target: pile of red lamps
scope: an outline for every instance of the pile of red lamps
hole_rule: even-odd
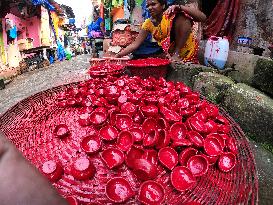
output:
[[[144,204],[160,204],[164,202],[164,187],[156,179],[158,175],[158,168],[163,167],[170,175],[171,183],[174,189],[182,192],[192,188],[197,182],[197,177],[205,177],[208,170],[212,166],[216,166],[223,172],[230,172],[236,165],[237,146],[234,139],[229,135],[230,127],[228,120],[219,113],[218,107],[201,98],[198,93],[193,91],[181,82],[168,82],[161,77],[158,81],[154,78],[142,79],[138,77],[131,77],[124,76],[119,78],[111,77],[99,79],[92,79],[81,83],[76,87],[71,87],[56,97],[56,102],[59,107],[79,109],[77,122],[83,127],[93,127],[95,131],[81,139],[79,150],[87,153],[87,157],[78,158],[72,163],[71,174],[76,180],[82,181],[96,177],[96,168],[88,156],[98,155],[108,169],[114,170],[118,167],[126,165],[141,183],[140,187],[135,187],[124,177],[110,178],[105,187],[105,194],[109,200],[115,203],[123,203],[136,195],[137,200]],[[56,182],[62,177],[63,169],[60,163],[50,160],[41,165],[42,171],[52,182]],[[65,124],[58,124],[53,131],[55,136],[63,140],[70,137],[71,129]]]

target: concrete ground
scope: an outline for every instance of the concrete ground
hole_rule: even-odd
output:
[[[8,84],[4,90],[0,90],[0,115],[7,111],[9,108],[28,96],[47,89],[64,84],[75,82],[88,78],[86,72],[89,66],[90,55],[82,55],[82,56],[78,56],[70,61],[58,62],[46,68],[41,69],[25,73],[15,78],[12,82]],[[273,154],[267,151],[260,145],[254,142],[251,142],[251,146],[253,150],[255,156],[258,173],[259,183],[259,204],[264,205],[269,205],[273,204]]]

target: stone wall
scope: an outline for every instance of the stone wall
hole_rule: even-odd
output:
[[[273,42],[273,0],[240,0],[240,10],[239,15],[237,20],[237,24],[234,36],[233,48],[236,48],[236,41],[238,36],[244,36],[253,38],[254,42],[253,41],[254,45],[266,49],[264,55],[268,56],[269,54],[268,46]]]

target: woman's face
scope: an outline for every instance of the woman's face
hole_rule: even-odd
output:
[[[162,14],[164,10],[163,4],[162,6],[157,0],[147,0],[146,5],[147,8],[152,17],[155,17]]]
[[[97,20],[98,18],[98,16],[96,12],[94,12],[93,15],[94,20]]]

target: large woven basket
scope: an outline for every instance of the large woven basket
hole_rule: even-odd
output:
[[[138,189],[140,183],[132,173],[124,164],[120,169],[109,171],[98,156],[93,156],[92,160],[97,170],[94,179],[82,182],[75,180],[69,173],[69,167],[71,160],[85,154],[79,149],[80,138],[90,132],[89,128],[84,128],[75,123],[78,110],[74,108],[61,108],[56,105],[54,101],[56,95],[62,91],[68,86],[75,86],[75,84],[68,84],[70,85],[61,86],[38,93],[20,102],[11,108],[4,114],[0,118],[0,128],[24,155],[29,160],[37,167],[40,168],[42,162],[53,159],[59,160],[65,168],[65,173],[61,180],[53,184],[63,196],[72,195],[76,196],[81,204],[111,204],[105,195],[105,186],[107,181],[111,178],[117,176],[122,176],[126,178],[136,190]],[[203,204],[218,204],[222,205],[239,204],[256,204],[258,200],[257,176],[254,158],[247,139],[241,129],[229,115],[221,108],[221,114],[228,119],[232,127],[230,135],[235,138],[238,146],[239,152],[237,156],[238,163],[234,169],[228,173],[220,172],[216,167],[210,167],[207,174],[199,178],[197,184],[190,190],[181,193],[174,190],[170,183],[169,176],[170,173],[162,169],[156,180],[165,186],[165,199],[164,204],[181,204],[194,201]],[[64,122],[70,127],[72,131],[77,133],[65,142],[59,141],[52,134],[55,126],[60,122]],[[138,204],[136,198],[132,198],[125,204]]]

